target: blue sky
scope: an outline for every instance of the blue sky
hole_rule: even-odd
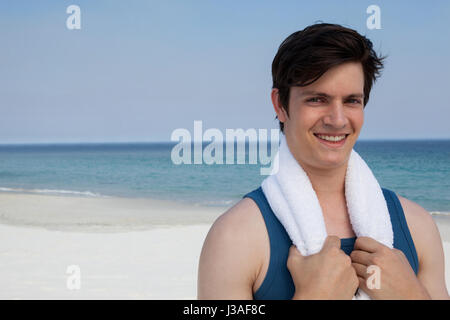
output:
[[[405,139],[450,138],[450,103],[447,95],[450,90],[450,1],[419,2],[401,1],[232,1],[228,0],[190,1],[73,1],[0,1],[0,38],[2,42],[0,53],[0,143],[168,141],[173,130],[184,127],[193,132],[193,120],[202,120],[204,129],[211,128],[269,128],[278,127],[270,100],[271,78],[271,63],[279,45],[288,35],[318,21],[337,23],[353,28],[371,38],[377,51],[388,55],[384,73],[375,86],[365,112],[365,123],[359,139]],[[81,7],[81,30],[67,30],[66,25],[66,8],[73,3]],[[366,7],[376,3],[381,9],[381,30],[368,30],[366,26]]]

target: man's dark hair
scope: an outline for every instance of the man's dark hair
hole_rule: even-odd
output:
[[[274,59],[272,65],[273,88],[278,88],[280,103],[289,116],[288,106],[290,87],[295,86],[306,86],[313,83],[331,68],[347,62],[361,62],[364,74],[364,108],[367,104],[372,86],[382,70],[384,57],[379,57],[373,49],[372,41],[361,35],[356,31],[336,24],[318,23],[305,28],[292,34],[282,42]],[[284,131],[284,124],[280,121],[280,130]]]

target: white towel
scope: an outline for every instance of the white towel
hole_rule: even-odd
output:
[[[288,233],[293,243],[304,257],[320,251],[327,236],[326,228],[321,207],[318,198],[306,173],[295,159],[290,151],[283,133],[281,134],[280,145],[275,160],[273,173],[262,182],[262,189],[273,211]],[[387,205],[380,186],[369,167],[356,151],[352,149],[345,177],[345,196],[351,224],[354,232],[358,238],[363,236],[372,238],[391,248],[393,247],[393,232]],[[353,299],[371,299],[365,292],[360,289]]]

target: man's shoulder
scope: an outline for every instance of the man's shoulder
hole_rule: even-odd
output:
[[[223,252],[226,252],[235,259],[246,260],[252,270],[261,267],[269,241],[265,223],[258,206],[251,198],[244,198],[217,218],[209,230],[206,241],[208,245],[219,249]]]
[[[406,221],[415,245],[420,263],[426,251],[432,250],[433,247],[436,247],[436,244],[440,242],[440,236],[438,228],[431,214],[421,206],[415,202],[404,197],[397,195],[404,211]]]
[[[264,222],[258,206],[251,198],[243,198],[238,202],[218,217],[213,224],[210,230],[211,233],[222,240],[229,242],[238,242],[244,238],[248,241],[256,237],[261,231],[261,227],[264,227]]]
[[[242,298],[246,297],[251,298],[253,288],[263,265],[268,241],[264,221],[258,207],[254,201],[248,198],[244,198],[217,218],[211,227],[204,242],[200,259],[199,272],[200,296],[216,297],[222,297],[225,292],[229,295]],[[212,288],[221,288],[217,292]]]
[[[445,283],[445,260],[442,241],[438,227],[430,213],[418,204],[404,197],[398,196],[404,211],[408,226],[417,252],[419,263],[419,268],[418,277],[426,287],[432,297],[438,299],[449,299]]]
[[[431,214],[425,209],[414,201],[408,199],[397,194],[397,196],[402,206],[406,218],[408,223],[419,224],[424,224],[429,227],[431,223],[434,224],[434,220],[432,218]]]

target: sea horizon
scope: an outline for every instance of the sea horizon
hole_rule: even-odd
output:
[[[0,142],[0,147],[14,146],[18,146],[47,145],[74,145],[109,144],[176,144],[180,141],[162,140],[156,140],[140,141],[136,140],[118,141],[98,141],[40,141],[32,142],[34,141],[16,142]],[[370,138],[358,139],[357,142],[370,142],[399,141],[450,141],[450,137],[448,138]],[[193,143],[197,140],[192,140]],[[206,144],[209,143],[202,141]],[[228,141],[224,139],[224,142]]]
[[[238,201],[247,193],[259,187],[265,177],[259,174],[260,165],[250,164],[209,164],[176,165],[171,160],[171,150],[179,142],[169,141],[158,142],[107,142],[6,144],[0,144],[0,192],[47,194],[66,196],[144,198],[166,200],[203,206],[214,206],[227,207]],[[436,214],[450,215],[450,144],[450,139],[407,139],[375,140],[357,140],[354,148],[362,156],[374,173],[382,187],[392,190],[398,194],[418,203],[431,213]],[[245,153],[248,155],[248,141]],[[210,143],[203,142],[203,147]]]

